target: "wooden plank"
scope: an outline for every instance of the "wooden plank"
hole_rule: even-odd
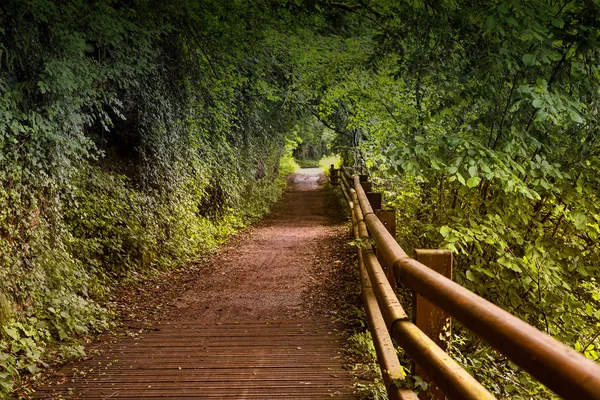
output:
[[[37,390],[34,397],[48,399],[58,398],[97,399],[145,399],[162,398],[211,399],[223,398],[264,399],[292,398],[313,399],[358,399],[352,387],[351,371],[344,369],[342,352],[344,340],[337,332],[341,327],[328,321],[292,321],[280,320],[271,322],[249,321],[221,324],[193,323],[163,324],[152,330],[142,330],[139,336],[104,346],[105,352],[90,359],[65,366],[59,370],[53,381]]]

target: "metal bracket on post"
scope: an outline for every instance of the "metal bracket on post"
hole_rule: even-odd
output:
[[[439,338],[450,331],[451,323],[451,318],[448,314],[436,307],[417,293],[413,293],[413,321],[417,327],[421,330],[441,348],[448,351],[448,343]],[[452,252],[448,250],[433,250],[417,249],[415,252],[415,259],[430,268],[451,280],[452,276],[453,261]],[[430,384],[429,389],[418,396],[422,400],[442,400],[446,399],[445,395],[427,378],[428,383]],[[421,370],[419,366],[413,363],[413,374],[426,378],[425,373]]]

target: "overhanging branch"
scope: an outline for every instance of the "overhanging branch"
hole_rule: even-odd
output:
[[[343,10],[351,12],[356,12],[361,8],[361,4],[348,4],[336,2],[331,2],[331,5],[337,8],[343,9]]]

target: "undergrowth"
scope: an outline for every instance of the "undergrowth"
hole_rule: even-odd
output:
[[[348,352],[358,357],[354,366],[355,376],[361,380],[354,385],[362,399],[377,400],[388,400],[387,392],[382,377],[381,371],[377,361],[377,357],[371,335],[369,331],[364,331],[358,332],[349,337],[348,342]]]
[[[302,168],[313,168],[318,167],[319,163],[319,160],[315,159],[298,159],[297,161],[298,165]]]
[[[24,373],[30,381],[50,362],[61,362],[86,355],[81,341],[87,335],[101,332],[114,326],[114,315],[97,304],[132,274],[148,274],[157,269],[169,269],[213,250],[231,234],[260,218],[269,211],[270,205],[279,198],[286,181],[285,176],[295,170],[294,161],[287,156],[283,158],[277,178],[247,186],[240,197],[239,205],[220,215],[211,217],[199,215],[194,210],[192,199],[182,196],[179,203],[169,204],[143,194],[129,187],[127,179],[107,175],[96,169],[86,170],[81,177],[82,185],[77,188],[71,201],[73,205],[65,214],[66,225],[69,229],[67,239],[60,246],[48,251],[40,261],[46,263],[39,267],[53,267],[60,260],[55,273],[68,273],[60,278],[69,281],[72,286],[39,291],[35,273],[22,283],[31,287],[26,308],[13,310],[5,297],[1,297],[3,323],[0,344],[0,393],[3,398],[19,385]]]
[[[136,276],[173,268],[214,249],[230,234],[263,216],[282,191],[286,175],[296,167],[285,143],[293,128],[302,126],[302,117],[295,112],[297,105],[284,100],[290,81],[282,61],[288,54],[285,47],[266,43],[269,26],[277,23],[272,10],[254,2],[204,1],[148,2],[23,1],[11,0],[0,3],[0,397],[8,396],[26,375],[35,376],[51,360],[83,356],[80,338],[111,328],[115,316],[100,305],[120,283]],[[256,59],[256,46],[270,49],[269,54]],[[230,32],[244,32],[242,40]]]

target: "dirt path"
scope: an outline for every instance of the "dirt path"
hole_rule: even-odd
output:
[[[323,178],[320,169],[305,169],[291,177],[291,187],[280,203],[276,205],[271,215],[256,228],[248,238],[218,255],[212,262],[212,273],[199,281],[179,299],[176,305],[180,320],[224,321],[234,319],[265,319],[306,317],[311,308],[310,299],[306,296],[314,278],[311,274],[314,260],[321,251],[320,246],[327,238],[338,234],[339,221],[328,207],[328,192],[322,189],[320,183]]]
[[[149,398],[157,397],[216,398],[353,398],[350,373],[344,369],[342,326],[329,318],[337,312],[333,306],[339,268],[348,263],[347,253],[338,242],[346,233],[343,217],[330,191],[322,187],[323,176],[318,169],[305,169],[290,178],[290,187],[269,217],[245,234],[235,238],[211,259],[194,269],[191,277],[180,276],[161,294],[158,286],[151,286],[157,295],[145,291],[147,302],[141,309],[150,310],[153,317],[143,322],[146,328],[129,333],[129,338],[117,341],[109,340],[93,349],[97,356],[61,368],[51,383],[39,389],[35,396],[45,398]],[[233,386],[230,378],[236,376]]]

